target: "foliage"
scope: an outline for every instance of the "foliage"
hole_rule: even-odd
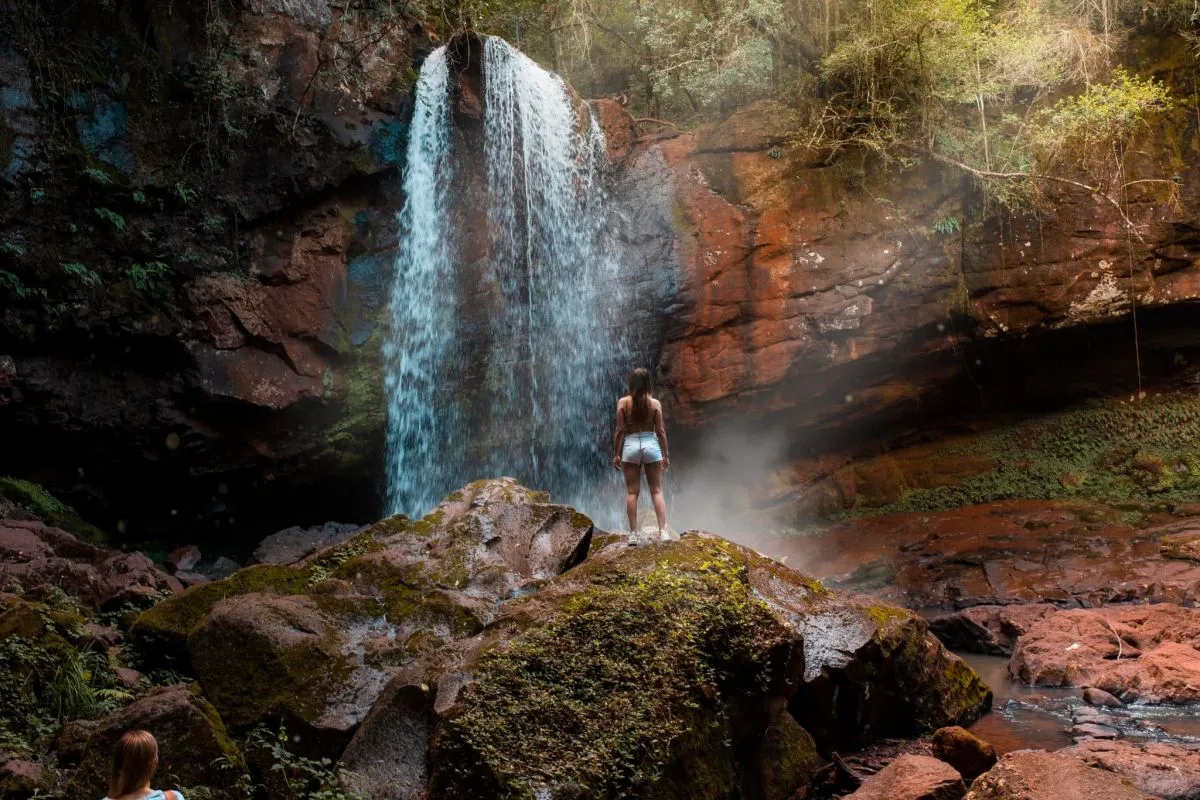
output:
[[[136,291],[145,294],[161,293],[170,288],[168,277],[170,273],[170,267],[165,262],[152,261],[141,264],[133,264],[128,268],[127,273],[130,283]]]
[[[6,292],[18,298],[22,298],[26,297],[29,291],[18,276],[6,270],[0,270],[0,292]]]
[[[47,523],[67,530],[87,541],[95,543],[103,542],[105,536],[101,530],[83,520],[71,506],[57,498],[39,484],[9,476],[0,476],[0,497],[23,508]]]
[[[125,218],[121,215],[107,208],[100,207],[94,209],[94,213],[99,217],[109,223],[112,227],[118,231],[124,231],[127,224]]]
[[[267,794],[274,800],[368,800],[366,795],[348,788],[352,783],[353,775],[342,765],[327,758],[314,759],[299,755],[289,749],[290,737],[285,727],[281,724],[275,731],[265,726],[257,726],[248,735],[242,749],[250,756],[249,761],[270,763],[269,772],[257,783],[249,771],[243,772],[239,787],[242,796],[250,798]],[[237,765],[225,764],[226,769]]]
[[[960,230],[961,226],[960,220],[955,216],[949,215],[937,219],[933,224],[933,230],[943,237],[947,237]]]
[[[94,288],[102,285],[102,280],[99,275],[85,264],[78,262],[66,262],[59,265],[65,273],[80,284],[88,288]]]
[[[62,592],[51,594],[44,604],[32,604],[40,614],[43,633],[36,638],[13,634],[0,639],[0,748],[30,752],[36,739],[53,732],[66,722],[77,719],[96,719],[132,699],[131,693],[121,688],[116,676],[116,664],[107,652],[92,647],[83,625],[84,613],[76,602]]]
[[[113,181],[109,175],[104,170],[93,167],[90,167],[84,170],[84,175],[91,181],[99,185],[111,185]]]
[[[8,241],[0,242],[0,252],[14,257],[20,257],[25,255],[26,251],[23,245],[16,242]]]
[[[1107,404],[1054,414],[971,436],[951,439],[906,461],[902,451],[860,466],[856,471],[864,478],[885,472],[899,476],[895,492],[882,492],[881,502],[867,502],[871,492],[863,480],[858,507],[837,516],[842,517],[945,509],[1006,499],[1085,499],[1121,506],[1166,508],[1174,504],[1193,502],[1200,489],[1200,464],[1195,443],[1200,442],[1200,403],[1185,394],[1172,394],[1136,402]],[[962,464],[966,458],[979,461],[976,473],[954,480],[937,479],[939,464]]]

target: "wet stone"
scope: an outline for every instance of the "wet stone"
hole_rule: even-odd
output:
[[[1091,737],[1097,739],[1115,739],[1119,737],[1119,731],[1112,727],[1105,725],[1089,723],[1077,724],[1072,728],[1071,732],[1074,737],[1083,738]]]
[[[1124,705],[1120,700],[1113,695],[1103,690],[1093,687],[1089,687],[1084,690],[1083,697],[1084,701],[1092,706],[1096,706],[1112,708],[1118,708]]]

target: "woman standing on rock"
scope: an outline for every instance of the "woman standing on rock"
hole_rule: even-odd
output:
[[[644,468],[657,521],[660,538],[668,539],[666,505],[662,490],[662,475],[669,467],[669,452],[661,402],[650,396],[650,374],[643,368],[637,368],[631,375],[629,381],[629,394],[618,400],[613,467],[624,472],[626,487],[626,509],[630,532],[637,531],[637,514],[642,472]]]
[[[170,790],[166,791],[151,789],[151,782],[158,765],[158,746],[156,740],[149,732],[142,730],[131,730],[122,735],[115,746],[112,768],[106,800],[185,800],[180,792]]]

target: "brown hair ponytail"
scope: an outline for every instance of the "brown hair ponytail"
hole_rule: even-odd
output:
[[[146,786],[150,783],[158,764],[158,748],[156,740],[149,732],[142,730],[131,730],[122,735],[114,749],[112,769],[109,780],[108,797],[113,798],[122,797]]]
[[[629,392],[632,402],[631,419],[634,424],[644,424],[650,421],[651,415],[649,392],[650,386],[649,372],[643,368],[636,368],[629,378]]]

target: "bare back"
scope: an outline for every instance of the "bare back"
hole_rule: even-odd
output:
[[[633,401],[631,395],[626,395],[619,400],[618,409],[620,420],[626,433],[654,432],[658,429],[662,415],[662,407],[660,401],[652,397],[649,397],[650,414],[647,420],[635,422],[633,418]]]

